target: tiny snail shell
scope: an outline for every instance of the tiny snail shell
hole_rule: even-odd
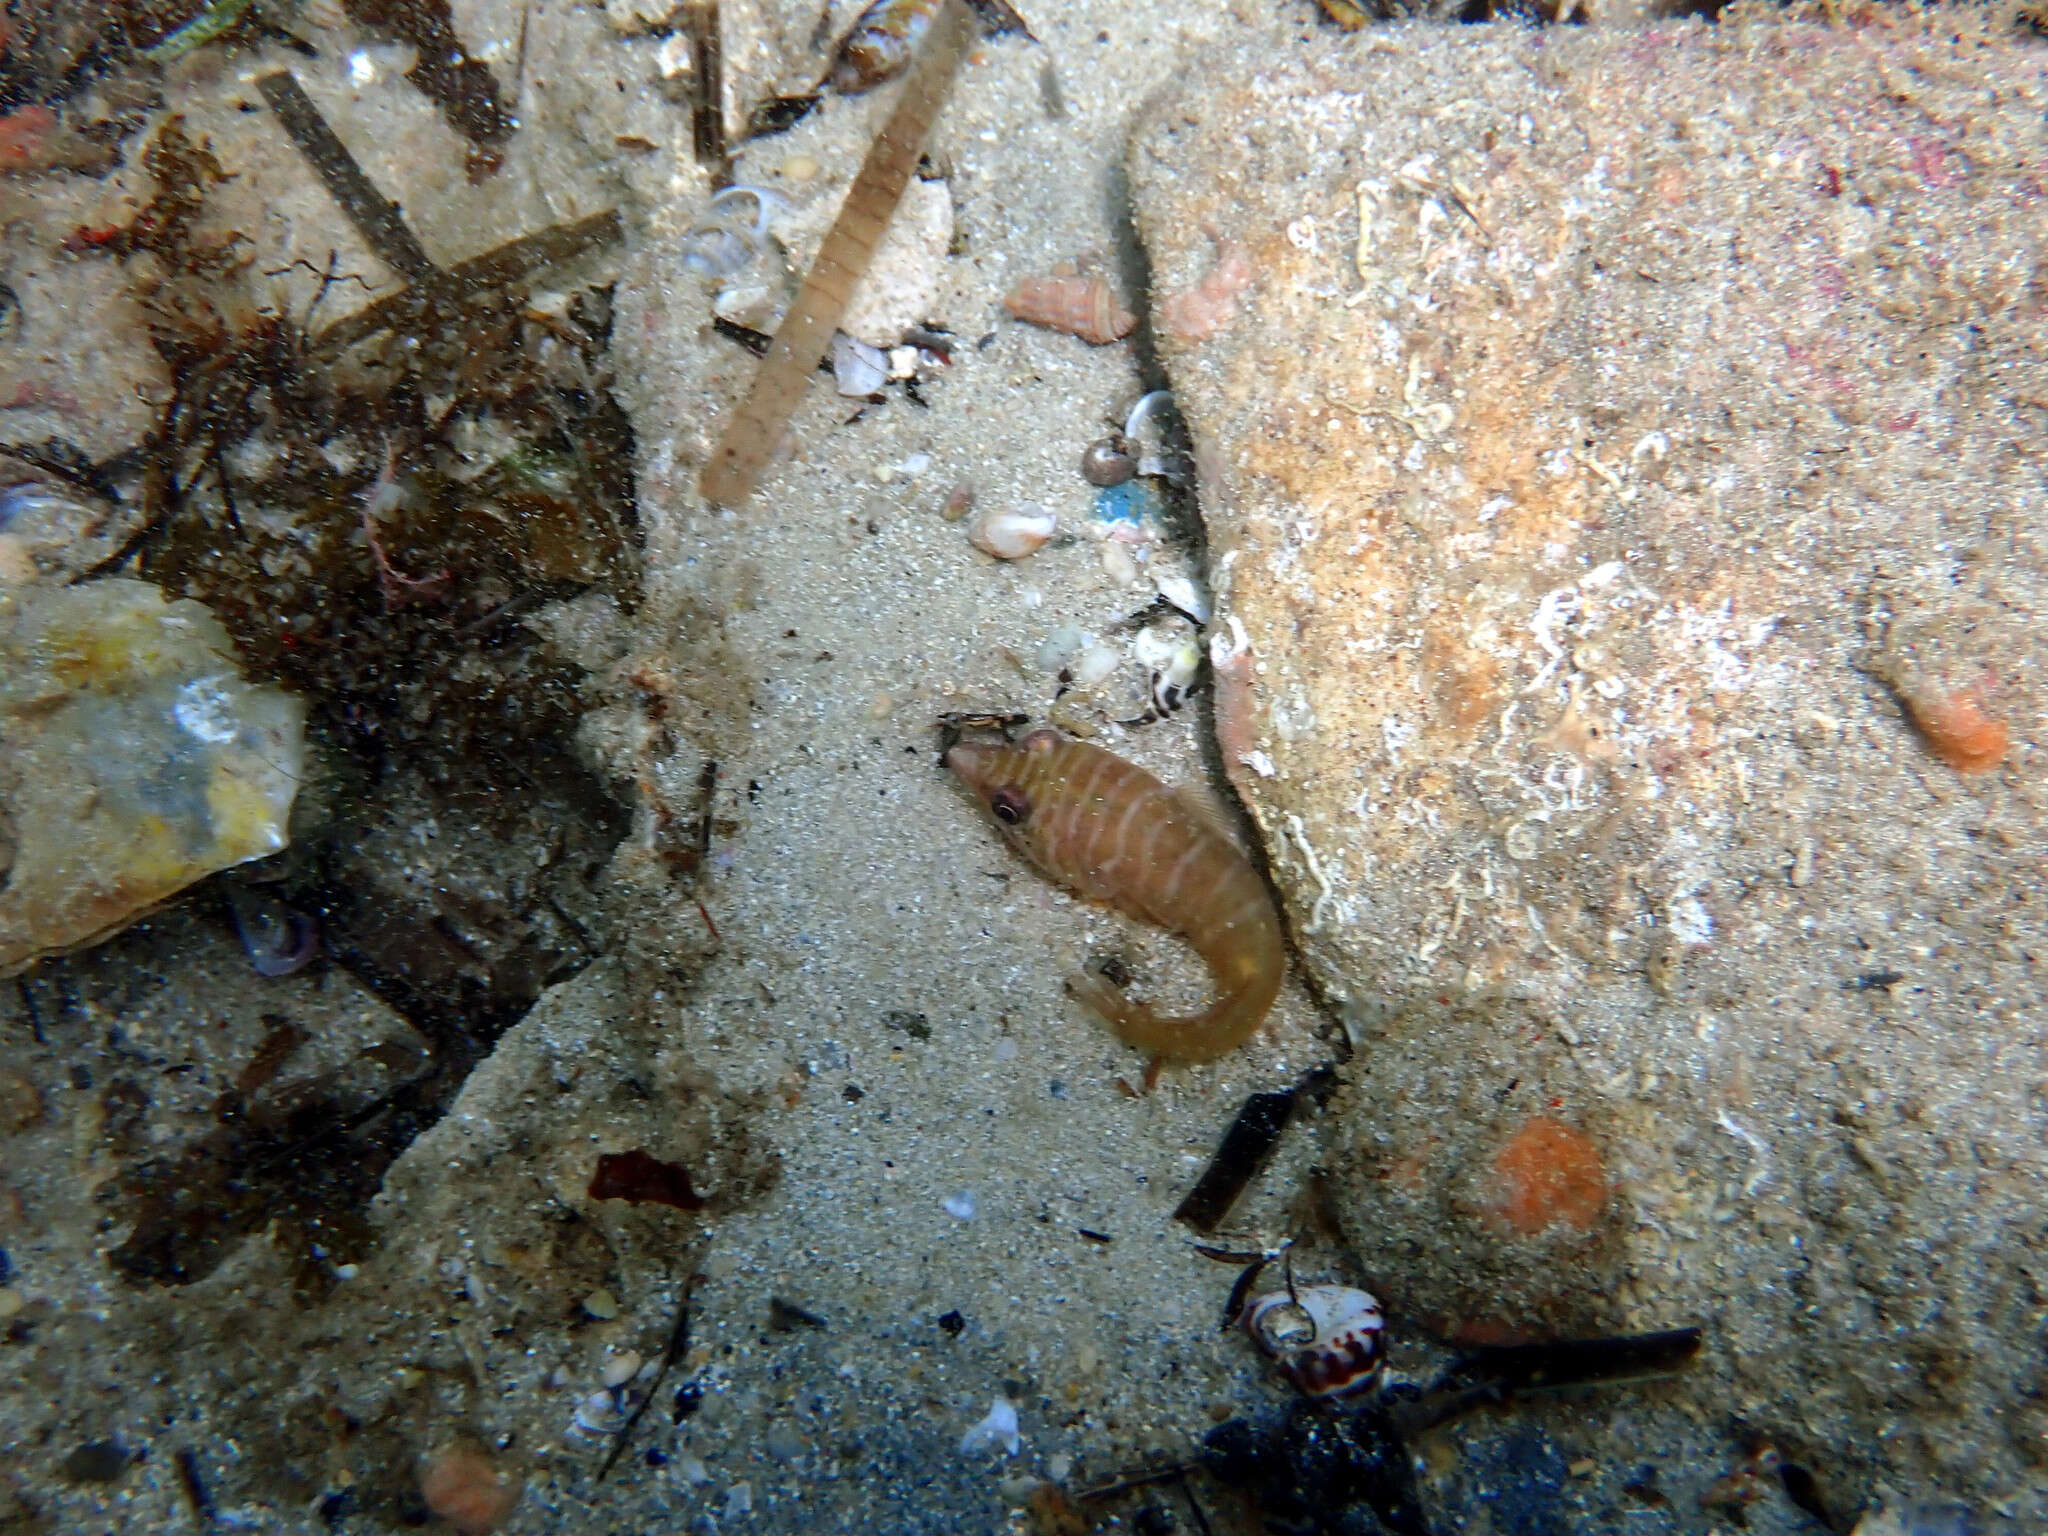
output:
[[[1034,553],[1048,542],[1056,531],[1057,522],[1054,514],[1034,504],[1027,503],[1015,508],[989,509],[978,514],[968,523],[968,539],[977,548],[1002,560],[1016,560]]]
[[[1020,320],[1077,336],[1092,345],[1105,345],[1126,336],[1136,324],[1136,316],[1122,307],[1109,285],[1101,277],[1024,278],[1004,299],[1006,309]]]
[[[1090,444],[1082,456],[1081,471],[1087,482],[1099,487],[1107,487],[1129,482],[1137,472],[1137,464],[1121,436],[1113,434]]]
[[[1377,1384],[1385,1366],[1384,1318],[1376,1297],[1355,1288],[1330,1285],[1310,1285],[1256,1295],[1247,1301],[1240,1316],[1240,1324],[1297,1388],[1310,1397],[1327,1398],[1362,1390]]]

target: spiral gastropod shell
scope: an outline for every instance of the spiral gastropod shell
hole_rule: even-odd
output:
[[[1331,1285],[1306,1285],[1252,1296],[1245,1304],[1238,1321],[1259,1347],[1302,1392],[1312,1397],[1333,1397],[1367,1389],[1378,1382],[1385,1368],[1385,1320],[1376,1297],[1360,1289]]]

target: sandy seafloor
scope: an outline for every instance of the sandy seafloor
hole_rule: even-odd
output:
[[[670,769],[685,784],[703,754],[720,760],[722,834],[700,894],[724,939],[698,977],[648,998],[636,1047],[755,1105],[753,1132],[781,1161],[776,1187],[625,1266],[615,1321],[535,1326],[489,1367],[467,1422],[415,1419],[407,1434],[422,1453],[460,1427],[496,1439],[528,1488],[507,1532],[1028,1530],[1018,1506],[1035,1479],[1080,1488],[1181,1457],[1222,1417],[1278,1411],[1290,1391],[1218,1317],[1235,1269],[1201,1256],[1171,1214],[1246,1093],[1284,1086],[1334,1055],[1337,1028],[1293,982],[1258,1041],[1215,1066],[1167,1072],[1154,1092],[1132,1096],[1145,1064],[1063,994],[1060,978],[1090,954],[1128,953],[1143,987],[1193,998],[1202,982],[1185,952],[1061,895],[1011,856],[935,762],[935,715],[956,708],[1046,709],[1056,686],[1038,650],[1064,624],[1099,633],[1150,599],[1150,580],[1121,584],[1085,535],[1008,566],[977,555],[938,509],[953,484],[970,481],[982,506],[1031,499],[1084,526],[1093,494],[1075,469],[1082,447],[1148,382],[1144,336],[1101,350],[1006,319],[999,299],[1015,280],[1090,255],[1144,307],[1120,166],[1133,114],[1222,19],[1203,0],[1071,0],[1032,11],[1038,42],[992,41],[963,72],[930,151],[949,182],[959,237],[931,315],[965,342],[915,406],[898,393],[848,426],[822,379],[795,423],[800,458],[772,469],[749,507],[721,515],[696,504],[695,469],[752,360],[706,326],[707,295],[676,266],[674,243],[705,195],[679,109],[648,84],[659,40],[617,38],[594,14],[555,21],[577,45],[555,61],[553,107],[522,101],[530,137],[591,113],[580,144],[515,150],[501,217],[538,203],[563,216],[620,195],[632,230],[618,271],[617,390],[638,431],[649,601],[632,622],[602,617],[578,642],[594,666],[729,667],[749,705],[677,747]],[[83,1235],[13,1246],[14,1285],[40,1304],[83,1309],[101,1325],[72,1335],[93,1391],[65,1387],[63,1355],[45,1352],[7,1453],[32,1528],[82,1532],[194,1530],[171,1451],[188,1445],[222,1486],[219,1529],[329,1529],[318,1505],[262,1497],[238,1446],[216,1442],[194,1359],[231,1374],[244,1347],[230,1296],[207,1296],[225,1336],[152,1357]],[[1422,1447],[1441,1530],[1524,1532],[1725,1530],[1697,1495],[1742,1459],[1736,1418],[1680,1409],[1659,1387],[1484,1414]],[[592,1481],[605,1440],[575,1432],[571,1416],[620,1352],[658,1357],[674,1311],[676,1272],[694,1264],[693,1351],[608,1482]],[[1116,748],[1176,783],[1209,783],[1205,698],[1171,721],[1120,732],[1103,722],[1137,712],[1142,676],[1131,663],[1076,711]],[[601,1039],[624,1018],[603,965],[560,990],[501,1050],[611,1071]],[[1304,1116],[1220,1239],[1247,1249],[1299,1232],[1318,1274],[1343,1274],[1343,1260],[1313,1244],[1301,1198],[1317,1139]],[[596,1092],[573,1124],[549,1123],[513,1086],[474,1085],[437,1133],[436,1156],[500,1113],[591,1150],[620,1142]],[[799,153],[843,181],[874,107],[833,103],[790,137],[749,147],[741,178],[763,179]],[[151,925],[162,1029],[199,1003],[222,946],[187,964],[176,914]],[[488,1242],[496,1208],[439,1195],[449,1225],[397,1224],[421,1269]],[[66,1483],[50,1473],[74,1443],[110,1435],[160,1447],[116,1484]],[[1203,1529],[1178,1491],[1102,1504],[1108,1528]],[[962,1453],[960,1439],[1002,1397],[1017,1405],[1019,1449]],[[174,75],[173,92],[210,93],[271,63],[231,55]],[[1195,1478],[1208,1529],[1258,1530],[1256,1518]],[[659,129],[657,157],[607,166],[593,144]],[[1150,569],[1198,571],[1198,549],[1185,526],[1149,553]],[[473,49],[491,59],[517,6],[469,13]],[[1769,1488],[1747,1521],[1762,1533],[1812,1527]],[[421,175],[419,143],[379,139],[392,186]],[[731,62],[740,75],[771,57],[744,13]],[[393,1368],[373,1351],[352,1361],[345,1323],[322,1372]],[[767,1329],[771,1295],[816,1313],[822,1328]],[[340,100],[341,50],[293,66]],[[682,612],[718,614],[718,656],[684,638]],[[665,1395],[686,1378],[703,1387],[700,1409],[674,1424]],[[422,1155],[401,1166],[413,1200],[437,1165]],[[488,1273],[457,1302],[489,1313]],[[582,168],[588,187],[548,183],[564,163]],[[1665,1494],[1625,1495],[1651,1465]],[[1056,69],[1064,116],[1048,111],[1046,66]],[[431,233],[436,207],[417,193],[408,206]],[[1148,1502],[1179,1524],[1137,1525]],[[1300,5],[1304,47],[1323,35]]]

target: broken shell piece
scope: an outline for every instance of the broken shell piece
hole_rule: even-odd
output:
[[[958,1446],[962,1455],[971,1455],[1000,1446],[1006,1455],[1015,1455],[1020,1448],[1021,1438],[1018,1415],[1015,1405],[1005,1397],[997,1397],[993,1402],[987,1415],[963,1434]]]
[[[1032,324],[1072,334],[1093,345],[1105,345],[1126,336],[1136,324],[1136,316],[1122,307],[1109,285],[1100,277],[1025,278],[1004,299],[1005,306],[1014,317]]]
[[[1154,581],[1161,597],[1179,611],[1199,625],[1206,625],[1211,615],[1211,610],[1207,595],[1192,578],[1182,574],[1154,572]]]
[[[1052,538],[1058,525],[1055,515],[1036,504],[1026,503],[1014,508],[988,509],[978,514],[968,522],[968,539],[975,547],[999,559],[1014,560],[1033,554]]]
[[[1385,1366],[1384,1319],[1376,1297],[1355,1288],[1330,1285],[1309,1285],[1260,1294],[1248,1300],[1240,1316],[1241,1325],[1298,1389],[1312,1397],[1335,1397],[1376,1385]]]
[[[191,599],[168,603],[148,582],[111,579],[0,597],[0,784],[13,847],[0,898],[0,976],[13,974],[40,958],[102,941],[210,873],[276,852],[287,843],[286,819],[303,774],[303,706],[291,695],[242,680],[227,632],[209,610]]]
[[[830,354],[838,392],[843,396],[865,397],[880,391],[889,378],[888,355],[878,348],[840,332],[834,335]]]

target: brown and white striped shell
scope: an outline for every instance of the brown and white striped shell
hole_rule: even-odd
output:
[[[1005,306],[1015,318],[1073,335],[1093,345],[1105,345],[1126,336],[1136,324],[1136,316],[1122,307],[1109,283],[1096,275],[1023,279],[1005,298]]]
[[[1322,1284],[1264,1293],[1246,1301],[1239,1322],[1296,1387],[1309,1397],[1333,1397],[1368,1388],[1378,1383],[1385,1366],[1384,1318],[1376,1297],[1356,1288]]]

